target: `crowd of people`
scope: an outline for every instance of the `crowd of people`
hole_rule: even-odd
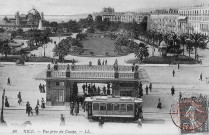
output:
[[[39,86],[40,93],[45,93],[45,85],[40,83]]]
[[[84,95],[92,95],[90,96],[99,95],[111,95],[111,85],[112,84],[108,83],[106,88],[105,84],[101,89],[98,85],[98,87],[94,86],[96,85],[91,83],[87,84],[88,83],[84,84],[83,83],[82,87]]]
[[[104,60],[103,58],[102,62],[100,58],[99,60],[98,58],[97,65],[107,65],[107,60]]]

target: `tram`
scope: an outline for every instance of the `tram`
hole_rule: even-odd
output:
[[[117,96],[119,97],[105,96],[95,96],[93,97],[86,97],[85,101],[87,113],[89,119],[93,119],[102,117],[105,118],[111,118],[109,117],[116,118],[128,118],[138,120],[136,119],[143,118],[142,113],[142,100],[141,98],[127,97],[123,97]]]

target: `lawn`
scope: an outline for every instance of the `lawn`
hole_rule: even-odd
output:
[[[152,64],[197,64],[198,62],[197,60],[187,57],[189,56],[179,55],[178,57],[176,56],[168,56],[164,57],[154,56],[149,57],[145,59],[144,59],[141,63],[139,59],[136,59],[128,60],[127,63],[137,63]]]
[[[114,52],[114,44],[115,40],[113,40],[106,38],[102,36],[99,37],[99,36],[96,37],[94,36],[90,37],[86,37],[88,38],[82,41],[84,47],[84,51],[82,55],[86,56],[90,56],[90,52],[93,52],[93,55],[96,56],[118,56],[117,53]]]

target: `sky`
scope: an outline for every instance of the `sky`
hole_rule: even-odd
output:
[[[20,13],[26,13],[31,9],[34,7],[36,9],[40,12],[42,12],[46,15],[68,15],[83,14],[97,12],[101,11],[103,7],[112,7],[114,8],[116,12],[130,11],[142,9],[154,8],[173,7],[191,6],[192,5],[199,4],[203,3],[209,5],[209,0],[0,0],[0,15],[14,15],[18,10]]]

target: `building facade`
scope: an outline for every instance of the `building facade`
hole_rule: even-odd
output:
[[[106,17],[107,18],[111,21],[114,22],[119,22],[130,23],[135,22],[139,24],[140,23],[144,20],[147,20],[148,13],[144,13],[128,12],[115,12],[113,8],[104,8],[102,12],[97,13],[93,13],[93,17],[95,18],[97,16],[102,16],[103,21]]]
[[[173,32],[177,34],[187,33],[189,34],[196,33],[200,33],[205,35],[209,35],[209,6],[193,6],[195,7],[191,7],[179,8],[178,10],[174,9],[166,10],[156,10],[155,12],[151,12],[149,17],[148,18],[148,30],[152,30],[157,31],[163,33],[171,33]]]
[[[41,19],[42,22],[44,20],[44,16],[43,12],[41,13],[40,13],[35,9],[34,8],[32,9],[27,13],[29,14],[19,14],[19,12],[16,12],[15,16],[13,17],[15,18],[9,18],[5,16],[2,21],[4,23],[0,25],[3,27],[22,27],[34,25],[32,26],[38,26]]]
[[[114,96],[124,96],[137,97],[139,94],[138,88],[139,84],[139,82],[145,81],[149,81],[149,77],[144,69],[138,69],[133,72],[131,66],[123,66],[121,65],[116,68],[112,65],[74,65],[76,64],[68,65],[60,65],[56,64],[51,67],[52,66],[48,65],[47,71],[45,70],[35,77],[35,79],[40,80],[45,80],[46,82],[46,101],[47,105],[63,105],[67,102],[71,102],[74,95],[74,86],[75,86],[79,83],[85,84],[87,83],[91,83],[96,84],[94,83],[110,84],[111,88],[111,95]]]
[[[190,34],[195,33],[199,33],[207,35],[209,35],[209,6],[204,6],[200,5],[202,6],[198,6],[190,7],[180,8],[178,11],[179,15],[184,21],[185,22],[180,22],[180,26],[182,29],[184,33],[188,33]]]
[[[178,33],[179,27],[179,23],[178,19],[179,19],[178,11],[175,9],[171,9],[169,10],[157,10],[154,12],[152,12],[148,18],[149,18],[148,23],[148,30],[151,30],[159,32],[163,34],[168,33]]]

